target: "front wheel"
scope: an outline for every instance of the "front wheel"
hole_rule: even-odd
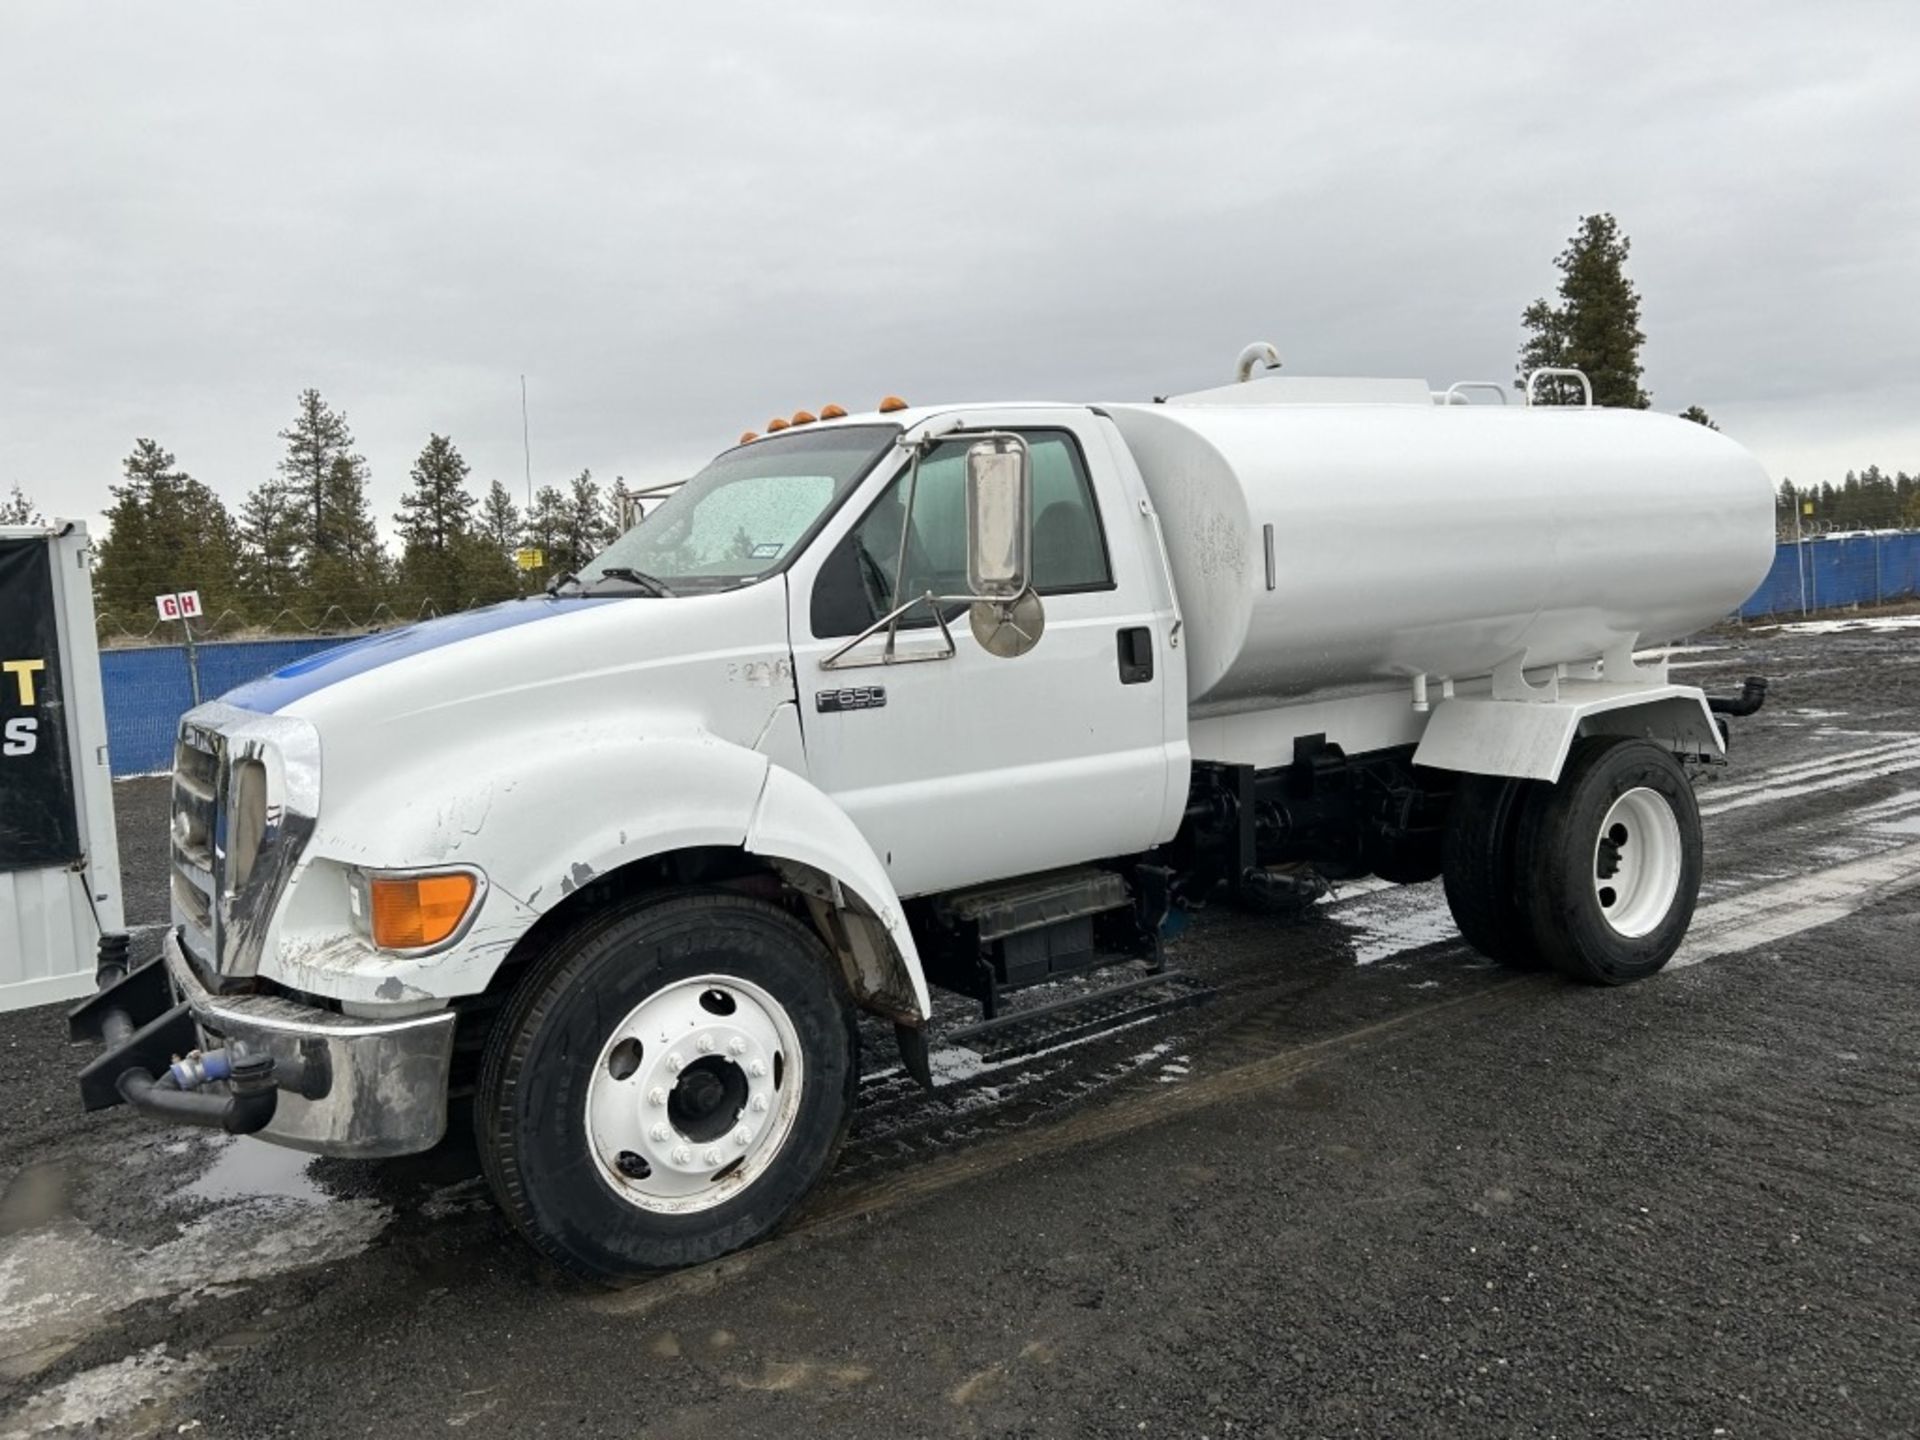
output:
[[[622,906],[588,920],[559,940],[520,986],[490,1040],[475,1103],[482,1162],[497,1200],[521,1233],[558,1265],[583,1277],[607,1281],[705,1261],[765,1237],[827,1172],[846,1130],[857,1076],[853,1011],[834,963],[816,936],[786,912],[757,900],[717,892]]]
[[[1565,974],[1590,983],[1617,985],[1644,978],[1663,967],[1681,944],[1695,910],[1702,875],[1703,845],[1697,801],[1682,767],[1672,754],[1650,742],[1591,736],[1575,743],[1558,784],[1523,820],[1520,853],[1527,883],[1523,888],[1534,941],[1543,957]]]

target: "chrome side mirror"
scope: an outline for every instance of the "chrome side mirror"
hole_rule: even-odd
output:
[[[1025,445],[1013,436],[985,439],[970,447],[966,456],[967,565],[969,590],[974,597],[1011,602],[1028,589],[1031,545],[1031,491],[1029,458]]]

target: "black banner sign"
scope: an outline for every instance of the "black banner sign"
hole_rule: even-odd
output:
[[[81,851],[74,799],[72,768],[66,741],[66,699],[63,695],[49,544],[37,540],[0,540],[0,872],[57,865],[78,859]]]

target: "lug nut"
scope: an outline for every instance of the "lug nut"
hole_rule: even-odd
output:
[[[650,1136],[655,1142],[664,1143],[670,1139],[672,1133],[668,1125],[664,1123],[658,1123],[653,1126],[650,1132]]]
[[[689,1147],[682,1145],[674,1148],[671,1154],[672,1161],[677,1165],[685,1166],[691,1163],[692,1153]]]
[[[751,1102],[751,1108],[757,1112],[764,1113],[769,1109],[769,1099],[765,1094],[754,1096]]]
[[[721,1162],[722,1156],[720,1151],[716,1148],[709,1148],[705,1153],[704,1158],[706,1163],[710,1166],[717,1165]]]
[[[667,1091],[662,1087],[655,1086],[648,1094],[648,1104],[658,1107],[666,1106],[668,1098]]]
[[[670,1053],[666,1060],[667,1067],[671,1073],[677,1073],[682,1069],[685,1062],[678,1053]]]
[[[756,1059],[749,1066],[749,1073],[756,1078],[763,1078],[767,1073],[767,1066],[764,1060]]]
[[[733,1056],[737,1057],[744,1053],[746,1046],[742,1038],[735,1036],[729,1040],[727,1047],[728,1053]]]
[[[714,1041],[711,1035],[703,1034],[696,1039],[696,1048],[703,1053],[711,1053],[714,1048]]]
[[[739,1146],[745,1147],[751,1143],[752,1137],[752,1131],[743,1125],[734,1132],[734,1139]]]

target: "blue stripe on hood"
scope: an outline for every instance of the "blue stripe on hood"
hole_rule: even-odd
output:
[[[532,597],[437,618],[356,640],[305,658],[231,690],[221,697],[228,704],[263,713],[274,713],[300,699],[339,682],[395,662],[454,643],[559,615],[563,609],[617,602],[618,597],[560,599]]]

